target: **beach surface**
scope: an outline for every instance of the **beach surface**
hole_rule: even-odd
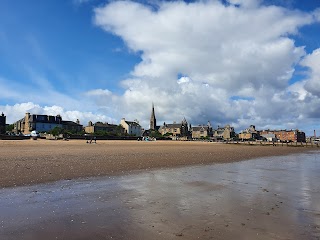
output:
[[[66,240],[108,239],[139,240],[143,239],[166,240],[188,240],[201,239],[232,240],[236,239],[247,240],[320,240],[320,156],[318,150],[313,151],[283,156],[275,156],[222,164],[196,165],[136,172],[126,175],[83,178],[0,189],[0,239],[13,240],[19,239],[30,240]]]
[[[122,175],[130,173],[137,170],[145,170],[177,167],[191,165],[205,165],[215,163],[229,163],[261,157],[287,155],[307,151],[311,149],[301,147],[245,146],[241,145],[205,142],[156,141],[152,142],[124,141],[97,141],[97,144],[87,144],[85,140],[58,141],[41,139],[41,140],[0,141],[0,187],[9,187],[27,185],[50,182],[60,180],[66,180],[89,177]]]

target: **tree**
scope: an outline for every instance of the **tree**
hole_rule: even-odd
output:
[[[119,125],[115,128],[115,132],[117,136],[119,136],[128,135],[124,133],[124,128],[120,125]]]
[[[8,124],[10,125],[6,125],[6,131],[11,132],[14,128],[14,124]]]
[[[55,128],[54,128],[50,131],[48,132],[54,136],[57,136],[64,133],[64,129],[61,128],[56,126]]]
[[[157,138],[161,138],[162,136],[160,132],[156,130],[155,130],[150,133],[150,137]]]

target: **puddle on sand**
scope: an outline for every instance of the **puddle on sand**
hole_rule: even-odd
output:
[[[266,158],[227,164],[217,164],[205,166],[198,166],[143,172],[132,175],[108,178],[108,177],[66,181],[23,187],[8,188],[0,190],[0,239],[158,239],[306,239],[320,239],[320,152],[314,152],[287,156]]]

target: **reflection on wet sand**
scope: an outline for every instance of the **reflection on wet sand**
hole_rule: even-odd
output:
[[[286,156],[265,158],[228,164],[218,164],[142,172],[125,176],[108,178],[92,178],[57,182],[26,187],[7,188],[0,191],[0,239],[194,239],[320,239],[320,161],[319,152],[313,152]]]

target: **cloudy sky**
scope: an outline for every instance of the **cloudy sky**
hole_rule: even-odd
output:
[[[46,1],[32,0],[0,0],[0,110],[7,115],[7,122],[11,123],[23,117],[25,113],[60,115],[66,120],[80,120],[85,126],[89,120],[119,123],[122,117],[131,120],[138,119],[143,127],[148,128],[152,102],[155,106],[158,125],[182,120],[184,116],[191,125],[206,124],[209,119],[213,126],[231,124],[239,131],[253,124],[259,129],[300,129],[311,135],[314,129],[320,134],[320,0],[228,0],[172,1],[143,0],[131,1],[81,0],[50,0]]]

